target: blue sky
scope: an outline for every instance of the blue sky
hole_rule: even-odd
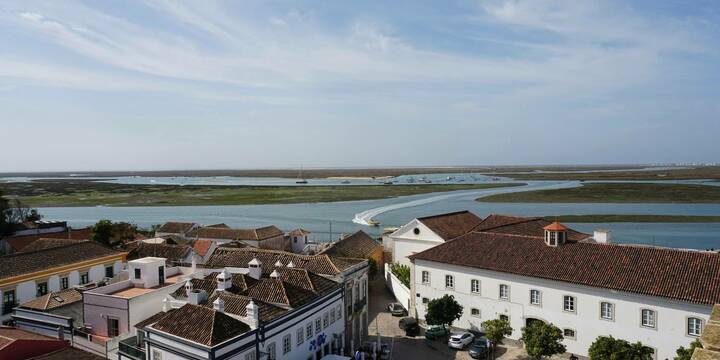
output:
[[[715,162],[720,160],[720,6],[717,1],[666,1],[558,0],[516,1],[273,1],[212,2],[128,1],[22,1],[0,2],[0,142],[7,155],[0,157],[0,171],[243,168],[524,164]]]

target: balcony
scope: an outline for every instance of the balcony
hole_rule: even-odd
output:
[[[120,341],[118,348],[119,353],[127,357],[139,360],[146,360],[144,349],[138,344],[138,340],[137,336],[134,336]]]

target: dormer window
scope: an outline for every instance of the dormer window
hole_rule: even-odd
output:
[[[548,246],[553,246],[553,247],[564,244],[567,239],[567,228],[558,222],[555,222],[545,227],[544,226],[545,236],[545,241]]]

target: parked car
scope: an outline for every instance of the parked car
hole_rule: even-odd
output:
[[[406,336],[411,336],[413,337],[418,335],[419,333],[419,327],[416,319],[411,317],[405,317],[399,320],[399,327],[406,332]]]
[[[449,331],[445,328],[441,326],[431,326],[429,327],[428,327],[425,333],[425,337],[428,339],[432,340],[444,337],[448,335]]]
[[[402,305],[401,304],[397,302],[393,302],[388,305],[388,311],[394,316],[402,316],[406,315],[406,311]]]
[[[448,347],[458,349],[463,349],[473,341],[474,337],[470,332],[462,332],[451,335],[448,341]]]
[[[486,338],[482,337],[475,337],[473,341],[468,348],[468,352],[471,358],[475,359],[479,359],[486,360],[489,352],[488,342]]]

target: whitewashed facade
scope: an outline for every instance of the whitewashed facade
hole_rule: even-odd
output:
[[[391,250],[393,263],[398,263],[409,266],[411,261],[407,257],[413,254],[421,252],[440,244],[445,241],[442,237],[434,232],[420,221],[415,219],[394,232],[384,237],[383,243],[387,248]]]
[[[461,328],[479,329],[482,321],[507,316],[514,330],[510,338],[520,339],[521,329],[529,319],[536,319],[551,323],[562,329],[574,331],[574,338],[566,335],[565,344],[568,352],[586,356],[589,347],[598,336],[610,335],[633,342],[639,341],[655,349],[657,359],[672,359],[678,346],[686,346],[701,335],[688,333],[688,322],[698,318],[703,327],[710,315],[712,306],[692,303],[567,283],[422,260],[415,260],[412,283],[416,295],[415,304],[418,318],[423,319],[426,311],[424,301],[441,297],[446,294],[453,295],[464,308],[463,316],[453,325]],[[643,326],[641,317],[643,309],[654,311],[654,327]],[[571,296],[574,300],[574,311],[565,310],[565,296]],[[611,304],[612,310],[610,314],[601,314],[601,306],[603,302]],[[531,290],[539,291],[539,303],[531,304]],[[500,285],[507,285],[507,299],[500,297]],[[446,276],[452,276],[453,288],[446,287]],[[473,292],[473,279],[479,282],[478,292]],[[429,276],[429,282],[423,283],[423,272]]]

